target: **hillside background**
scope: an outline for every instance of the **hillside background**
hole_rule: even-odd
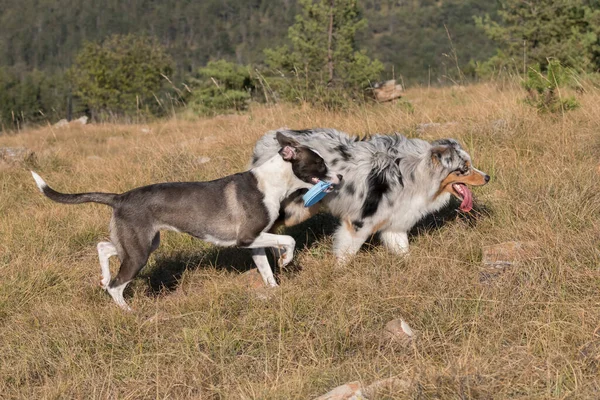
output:
[[[210,60],[224,59],[241,64],[261,64],[264,60],[263,49],[286,43],[288,30],[300,8],[297,0],[209,0],[192,2],[135,0],[127,1],[76,1],[64,0],[42,1],[2,0],[0,7],[0,66],[14,68],[20,75],[35,70],[57,73],[71,66],[77,53],[86,41],[99,42],[114,34],[144,34],[157,38],[175,62],[175,80],[179,79],[203,66]],[[357,37],[359,47],[367,49],[368,54],[384,63],[387,77],[401,77],[407,85],[435,83],[444,76],[447,68],[455,68],[455,61],[451,55],[453,44],[460,65],[464,67],[472,60],[485,60],[495,53],[494,45],[475,24],[473,16],[495,15],[499,4],[492,0],[430,0],[384,1],[369,0],[357,2],[368,22],[368,28]]]

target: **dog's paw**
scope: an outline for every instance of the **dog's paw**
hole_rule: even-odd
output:
[[[104,279],[104,277],[101,277],[100,282],[98,282],[98,284],[103,290],[107,290],[108,286],[110,282],[110,278]]]
[[[279,267],[281,268],[287,266],[293,259],[293,251],[287,251],[279,258],[278,263]]]

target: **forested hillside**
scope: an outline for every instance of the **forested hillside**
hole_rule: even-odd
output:
[[[195,71],[210,60],[225,59],[242,64],[260,64],[264,59],[263,49],[280,45],[286,42],[287,32],[299,10],[297,0],[242,0],[162,1],[140,0],[119,1],[63,0],[34,1],[1,0],[0,8],[0,66],[14,67],[23,72],[37,69],[47,71],[64,69],[70,66],[85,41],[101,41],[113,34],[143,34],[157,38],[175,61],[175,73],[179,76]],[[485,60],[494,53],[493,45],[475,25],[473,17],[488,13],[494,16],[497,5],[495,0],[407,0],[367,0],[357,2],[369,24],[367,29],[357,39],[371,57],[381,60],[386,66],[387,73],[403,77],[407,83],[426,83],[445,74],[447,68],[456,68],[451,42],[462,67],[472,60]]]

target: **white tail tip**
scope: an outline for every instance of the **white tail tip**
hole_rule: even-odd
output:
[[[42,193],[44,192],[44,188],[45,188],[48,186],[44,180],[38,174],[33,171],[30,171],[35,181],[37,186]]]

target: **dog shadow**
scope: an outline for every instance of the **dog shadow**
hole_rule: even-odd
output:
[[[202,248],[200,240],[198,240],[198,250],[175,253],[162,254],[159,249],[154,256],[152,267],[139,275],[148,281],[148,294],[156,296],[176,290],[184,273],[204,268],[213,268],[241,274],[256,267],[251,259],[251,250],[242,248],[232,247],[221,248],[217,247]],[[321,213],[298,225],[284,229],[280,233],[292,236],[296,241],[296,249],[301,249],[315,245],[319,241],[331,236],[338,225],[337,219],[329,214]],[[276,259],[271,252],[267,250],[267,256],[276,276],[280,273]],[[295,273],[301,270],[301,266],[295,260],[285,268],[286,272]]]
[[[153,267],[148,271],[143,271],[140,275],[148,281],[148,294],[157,296],[162,294],[171,292],[177,289],[180,283],[181,278],[186,271],[192,271],[204,268],[214,268],[227,271],[241,273],[245,272],[255,267],[251,258],[251,252],[247,249],[231,247],[223,248],[216,247],[204,248],[198,239],[198,250],[178,253],[161,254],[159,249],[154,257]]]
[[[174,254],[160,254],[160,249],[154,257],[154,267],[149,271],[141,274],[149,283],[149,294],[156,296],[176,290],[183,275],[186,271],[192,271],[203,268],[213,268],[220,269],[241,274],[255,268],[249,249],[232,247],[228,248],[211,247]],[[471,227],[475,227],[479,221],[490,216],[492,212],[489,207],[482,204],[475,203],[472,210],[467,214],[458,210],[459,203],[453,199],[447,206],[437,212],[422,219],[409,233],[409,238],[425,234],[430,234],[442,228],[447,224],[453,221],[460,220],[465,222]],[[327,213],[319,213],[308,220],[295,226],[286,228],[280,232],[292,236],[296,241],[296,249],[311,248],[327,238],[331,237],[339,225],[338,219]],[[363,245],[363,249],[381,245],[379,237],[375,234]],[[286,272],[293,274],[297,273],[302,269],[295,259],[291,264],[285,267]],[[267,250],[267,256],[276,276],[280,273],[275,257]]]
[[[466,223],[469,227],[474,228],[478,222],[493,215],[490,207],[484,204],[475,202],[471,211],[467,213],[460,211],[458,207],[460,203],[457,199],[453,198],[448,204],[437,212],[427,216],[420,221],[413,227],[409,233],[409,238],[425,234],[430,234],[442,228],[449,223],[458,220]]]

